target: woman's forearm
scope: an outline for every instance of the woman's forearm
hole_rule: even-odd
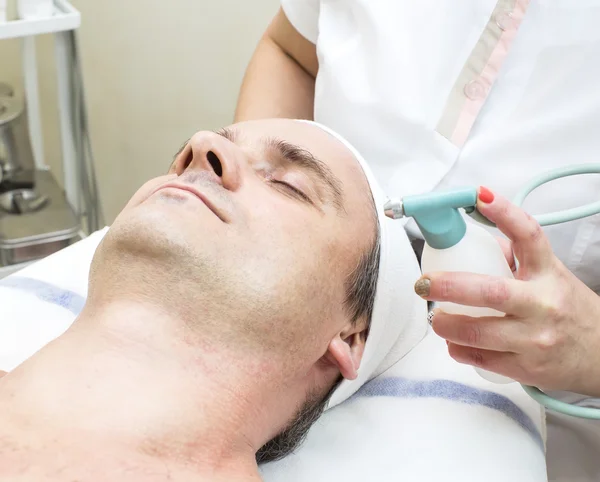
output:
[[[318,67],[316,55],[316,47],[298,33],[280,10],[260,41],[244,76],[235,114],[235,122],[260,118],[279,117],[313,119],[315,77]]]

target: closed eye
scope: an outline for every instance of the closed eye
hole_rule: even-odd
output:
[[[294,186],[286,182],[278,180],[272,179],[271,178],[270,182],[279,186],[284,187],[287,192],[295,197],[300,199],[311,204],[313,204],[312,200],[303,192]]]

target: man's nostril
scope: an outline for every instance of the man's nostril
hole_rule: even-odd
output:
[[[222,165],[218,157],[213,151],[209,151],[207,154],[207,159],[217,176],[221,177],[223,173],[222,166]]]
[[[193,152],[194,151],[190,150],[187,156],[183,165],[183,170],[187,169],[191,163],[193,159]]]

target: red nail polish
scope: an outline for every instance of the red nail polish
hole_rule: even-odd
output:
[[[488,189],[487,188],[482,186],[479,190],[479,194],[478,197],[481,202],[488,204],[492,203],[494,199],[494,194]]]

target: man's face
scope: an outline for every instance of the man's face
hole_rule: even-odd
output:
[[[160,302],[192,324],[197,320],[202,333],[238,347],[284,353],[289,359],[315,361],[323,354],[331,337],[349,320],[344,308],[346,280],[375,239],[375,222],[369,187],[358,163],[341,143],[314,125],[288,120],[275,119],[236,124],[219,133],[200,132],[193,136],[176,158],[168,174],[148,182],[134,196],[118,217],[103,243],[104,253],[114,252],[124,274],[137,273],[140,285]],[[221,322],[203,325],[199,320],[209,318],[215,313],[220,315]]]

